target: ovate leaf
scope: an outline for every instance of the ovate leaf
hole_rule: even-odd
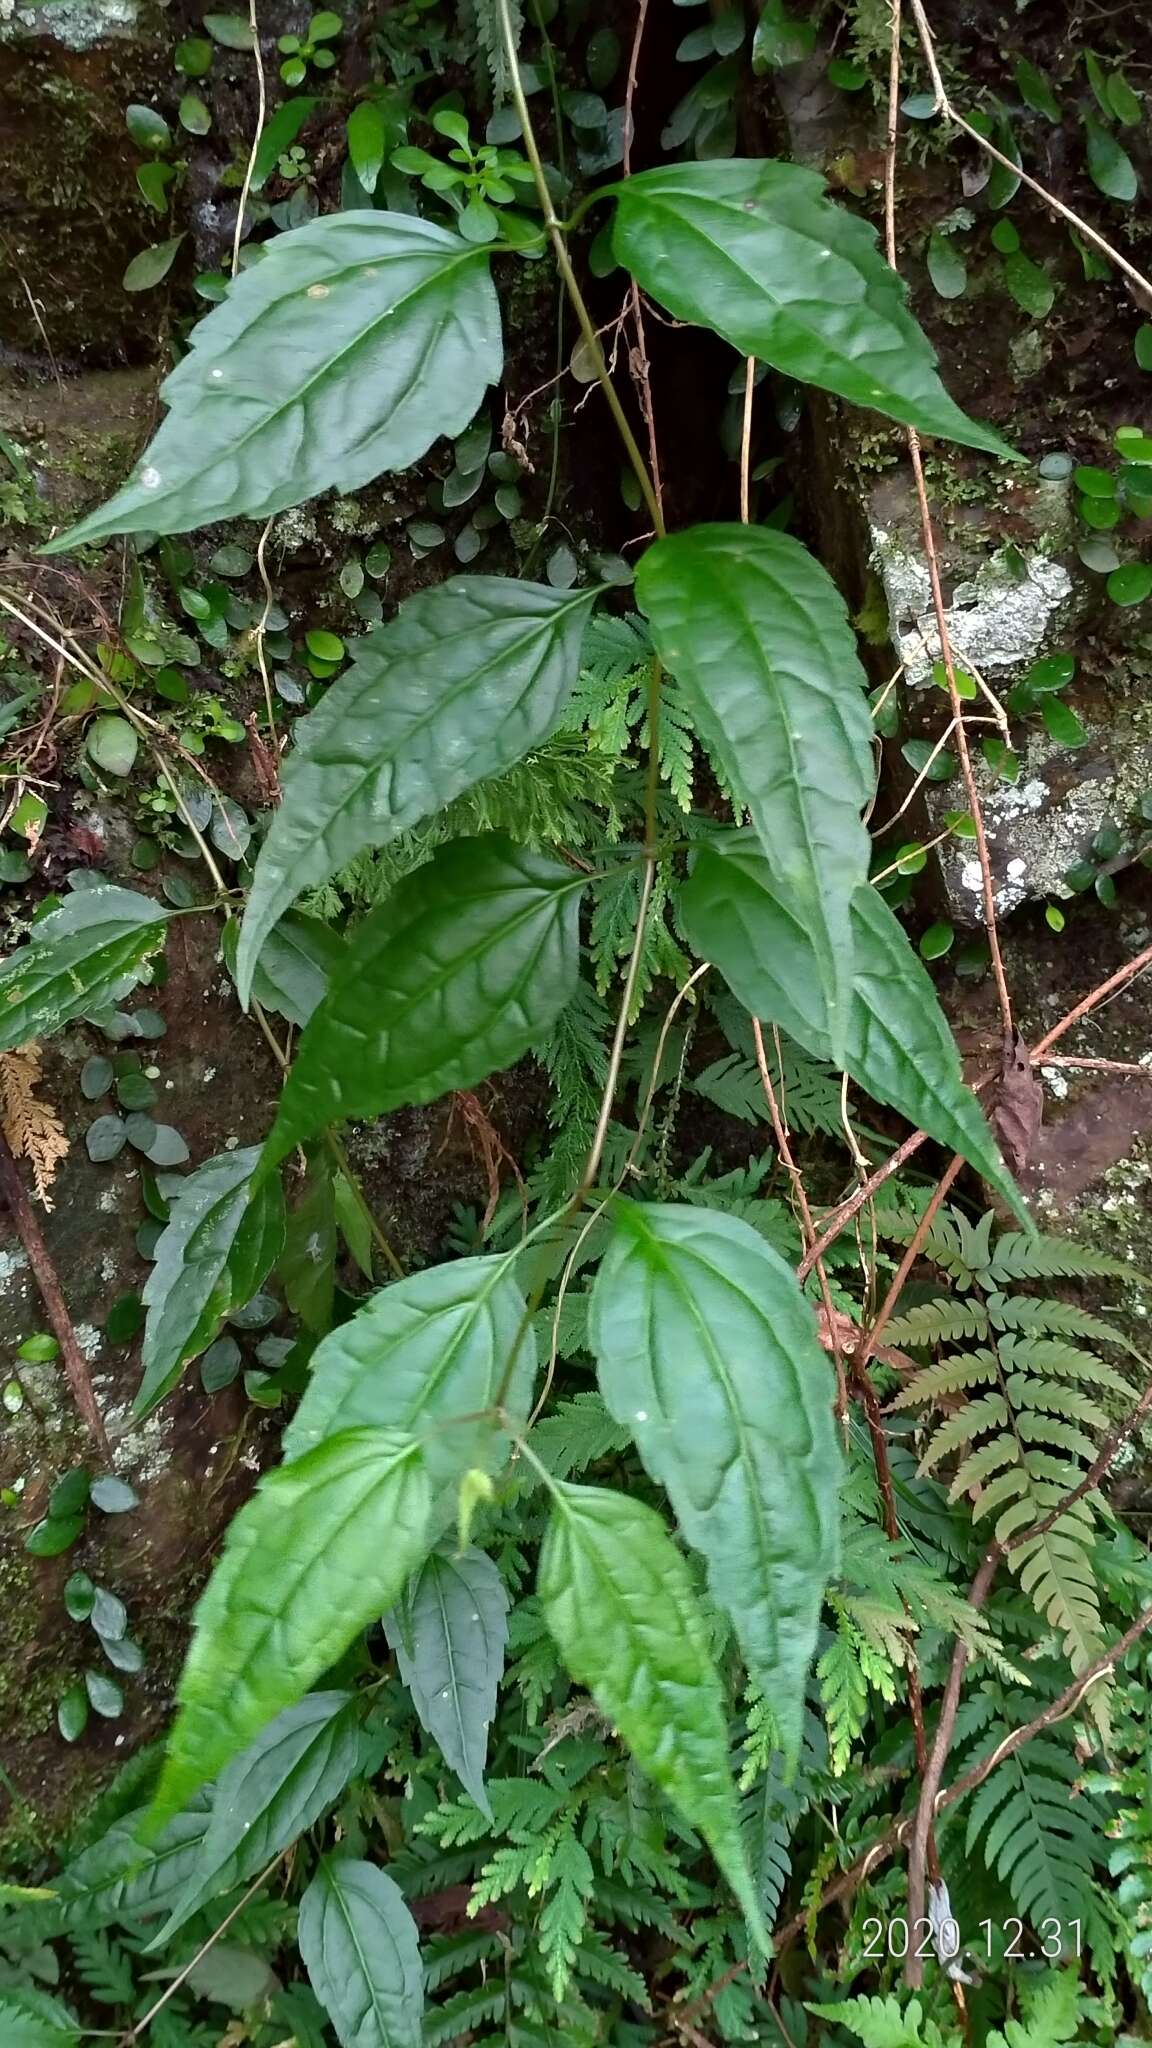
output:
[[[312,1692],[281,1712],[222,1774],[215,1790],[210,1820],[191,1874],[172,1906],[169,1919],[151,1945],[160,1949],[200,1905],[250,1879],[309,1827],[337,1800],[357,1768],[361,1750],[361,1705],[349,1692]]]
[[[185,1179],[171,1207],[170,1218],[156,1245],[155,1260],[142,1293],[147,1312],[142,1352],[143,1377],[133,1408],[137,1416],[148,1413],[176,1383],[182,1365],[209,1346],[224,1315],[252,1298],[275,1262],[284,1241],[284,1201],[278,1177],[272,1176],[252,1185],[261,1148],[253,1147],[214,1157]]]
[[[236,958],[241,1000],[248,1001],[256,958],[269,931],[302,890],[317,886],[367,846],[381,846],[479,781],[511,765],[551,732],[576,678],[585,620],[593,596],[500,577],[460,577],[410,598],[394,621],[368,634],[355,648],[353,661],[315,710],[295,727],[296,744],[284,769],[284,796],[260,853]]]
[[[554,1505],[540,1554],[537,1589],[544,1618],[574,1679],[584,1686],[617,1729],[642,1768],[708,1844],[763,1944],[768,1945],[741,1841],[735,1792],[729,1770],[727,1720],[720,1681],[710,1652],[705,1621],[686,1564],[657,1513],[642,1502],[613,1491],[552,1480]]]
[[[1013,453],[994,431],[969,419],[948,395],[938,376],[935,351],[908,310],[905,287],[883,259],[873,227],[826,198],[822,176],[807,167],[780,161],[731,159],[670,165],[640,173],[617,186],[613,246],[616,257],[667,310],[683,320],[713,329],[745,356],[752,355],[793,377],[922,430],[1007,458]]]
[[[1089,174],[1099,190],[1109,197],[1122,203],[1129,203],[1135,198],[1138,188],[1137,174],[1130,157],[1110,130],[1092,114],[1086,112],[1084,119]]]
[[[854,974],[845,1070],[868,1093],[967,1158],[1024,1215],[1017,1189],[1007,1174],[976,1099],[963,1081],[957,1049],[928,975],[896,919],[874,888],[865,884],[852,902]],[[804,913],[777,880],[748,832],[726,834],[701,849],[681,901],[685,933],[696,951],[715,962],[737,998],[757,1017],[775,1022],[816,1059],[832,1060],[832,1043],[817,956]]]
[[[859,816],[873,789],[872,725],[864,676],[843,602],[827,573],[798,541],[775,530],[732,525],[699,526],[650,547],[638,565],[636,589],[660,658],[687,694],[698,730],[748,811],[772,867],[796,898],[820,962],[837,1062],[845,1039],[852,975],[851,899],[867,874],[870,841]]]
[[[394,1603],[424,1553],[430,1501],[429,1480],[418,1443],[395,1430],[353,1429],[334,1437],[307,1456],[267,1474],[228,1528],[224,1552],[196,1609],[196,1629],[178,1689],[179,1710],[153,1811],[155,1823],[177,1811],[196,1787],[222,1770],[276,1714],[302,1697],[366,1626]]]
[[[514,1062],[545,1034],[575,994],[579,965],[578,908],[585,875],[496,835],[452,841],[397,885],[386,902],[359,924],[328,993],[304,1032],[267,1145],[266,1159],[274,1163],[333,1121],[379,1115],[404,1104],[422,1103],[473,1085]]]
[[[484,1778],[489,1728],[495,1713],[498,1686],[504,1668],[508,1599],[498,1568],[486,1554],[470,1548],[459,1555],[438,1551],[429,1557],[398,1608],[385,1619],[385,1630],[421,1723],[482,1813],[491,1816]]]
[[[37,1037],[51,1035],[69,1020],[103,1010],[121,999],[140,980],[148,960],[162,942],[170,909],[134,892],[117,887],[100,886],[76,891],[34,926],[30,938],[0,963],[0,1052]]]
[[[492,1424],[473,1421],[445,1427],[450,1418],[475,1416],[492,1404],[507,1362],[519,1338],[516,1364],[504,1402],[510,1414],[523,1420],[530,1408],[536,1369],[535,1338],[530,1324],[525,1328],[526,1303],[514,1275],[514,1258],[504,1256],[466,1259],[430,1268],[387,1286],[318,1345],[311,1358],[308,1387],[282,1441],[285,1459],[298,1459],[335,1433],[367,1425],[400,1429],[423,1439],[426,1467],[435,1486],[449,1486],[465,1469],[490,1463],[494,1433]]]
[[[359,1860],[323,1858],[300,1904],[298,1942],[312,1988],[332,2023],[341,2048],[419,2048],[423,2038],[423,1972],[415,1923],[397,1885],[379,1868]]]
[[[387,469],[403,469],[420,457],[440,435],[455,435],[467,424],[502,366],[499,312],[484,250],[417,216],[355,211],[328,215],[273,238],[260,262],[238,274],[226,296],[193,330],[189,350],[161,387],[169,414],[129,482],[109,502],[48,545],[56,553],[114,532],[178,532],[230,517],[262,518],[332,487],[349,493]]]
[[[606,1407],[632,1434],[649,1475],[666,1488],[683,1535],[707,1560],[711,1595],[731,1619],[750,1674],[771,1706],[788,1758],[798,1754],[807,1671],[814,1648],[824,1587],[837,1563],[841,1463],[833,1425],[834,1380],[811,1311],[791,1270],[748,1224],[718,1212],[690,1207],[621,1202],[616,1210],[616,1231],[592,1293],[590,1337]]]

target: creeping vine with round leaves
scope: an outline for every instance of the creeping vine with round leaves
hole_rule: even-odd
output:
[[[150,1827],[161,1831],[334,1664],[365,1625],[424,1600],[444,1532],[485,1496],[513,1450],[532,1465],[539,1286],[524,1291],[517,1270],[545,1229],[570,1249],[592,1194],[602,1195],[612,1228],[592,1293],[591,1332],[604,1402],[657,1482],[793,1758],[823,1592],[837,1562],[839,1457],[830,1367],[798,1276],[747,1224],[710,1209],[626,1200],[597,1186],[656,869],[660,682],[671,674],[746,822],[700,841],[682,903],[688,936],[746,1008],[964,1157],[1020,1212],[925,971],[868,875],[873,753],[867,686],[843,600],[820,562],[787,533],[728,523],[666,533],[661,502],[604,359],[549,192],[501,1],[515,99],[553,255],[655,530],[635,582],[651,634],[648,785],[639,916],[595,1137],[571,1201],[510,1253],[457,1260],[391,1282],[318,1343],[282,1458],[235,1519],[201,1605]],[[171,534],[237,515],[261,520],[332,487],[348,493],[463,430],[502,371],[501,323],[487,246],[411,215],[352,210],[282,233],[205,318],[163,390],[169,413],[133,475],[109,502],[49,545],[54,553],[115,533]],[[446,843],[326,958],[327,990],[306,1021],[267,1142],[191,1173],[175,1199],[151,1275],[139,1414],[154,1406],[277,1262],[285,1240],[281,1163],[340,1124],[472,1088],[537,1043],[575,995],[584,871],[493,834]],[[357,643],[350,665],[304,722],[258,859],[234,959],[242,1001],[261,1000],[285,947],[302,943],[296,898],[526,756],[556,728],[580,668],[582,638],[600,592],[467,574],[415,595]],[[829,202],[818,174],[787,162],[730,159],[647,170],[604,189],[615,255],[643,291],[676,320],[709,327],[744,355],[896,421],[1008,460],[1013,452],[955,405],[870,226]],[[661,1514],[617,1491],[559,1481],[539,1465],[553,1505],[537,1578],[541,1610],[568,1667],[718,1861],[762,1946],[768,1942],[738,1829],[724,1690],[691,1566]],[[0,970],[0,1048],[105,1007],[145,972],[169,913],[127,890],[96,887],[55,910]],[[326,1980],[334,1932],[374,1913],[391,1927],[391,1977],[375,1987],[400,2039],[415,2038],[421,1981],[411,1922],[391,1880],[354,1862],[323,1864],[301,1912],[300,1944]],[[484,1728],[437,1731],[465,1784],[483,1799]],[[478,1607],[489,1597],[483,1556],[468,1551]]]

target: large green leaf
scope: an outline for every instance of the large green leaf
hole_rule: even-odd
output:
[[[540,1553],[537,1588],[544,1618],[572,1675],[618,1729],[638,1763],[707,1842],[760,1938],[768,1945],[741,1841],[736,1798],[728,1762],[728,1733],[723,1693],[709,1647],[706,1623],[685,1562],[655,1511],[622,1493],[553,1480],[550,1484],[555,1503]]]
[[[852,902],[854,986],[844,1067],[866,1092],[965,1157],[1027,1219],[1015,1185],[1007,1173],[978,1104],[963,1080],[958,1052],[929,977],[892,912],[874,888],[864,884]],[[682,898],[683,927],[693,948],[716,963],[737,998],[757,1017],[775,1022],[816,1059],[831,1060],[833,1051],[819,963],[803,912],[774,875],[750,833],[728,833],[700,848]]]
[[[262,518],[331,488],[350,493],[386,470],[402,469],[419,459],[439,436],[460,433],[501,371],[500,315],[484,249],[415,215],[352,211],[328,215],[271,239],[258,262],[238,274],[224,301],[193,329],[190,349],[161,388],[170,412],[130,480],[109,502],[48,545],[53,553],[117,532],[173,533],[234,517]]]
[[[530,1409],[536,1370],[536,1341],[516,1277],[514,1255],[455,1260],[406,1277],[377,1292],[358,1313],[329,1334],[312,1353],[308,1388],[282,1440],[285,1459],[300,1458],[335,1433],[366,1426],[399,1428],[422,1438],[428,1472],[435,1486],[450,1486],[463,1470],[491,1462],[495,1432],[492,1425],[475,1420],[453,1425],[452,1417],[475,1417],[492,1404],[508,1358],[519,1337],[515,1369],[504,1401],[510,1415],[523,1420]]]
[[[278,1176],[271,1175],[253,1184],[261,1148],[252,1147],[214,1157],[186,1178],[171,1206],[170,1219],[157,1243],[154,1263],[142,1293],[147,1315],[142,1350],[143,1377],[133,1408],[137,1416],[149,1413],[177,1381],[182,1365],[208,1347],[225,1313],[251,1299],[271,1269],[285,1240],[284,1200]]]
[[[422,2040],[423,1972],[415,1923],[397,1885],[379,1868],[359,1860],[322,1858],[299,1907],[298,1942],[312,1988],[331,2021],[342,2048],[419,2048]]]
[[[507,1636],[508,1599],[499,1571],[490,1558],[474,1548],[459,1553],[438,1550],[429,1557],[396,1610],[384,1619],[386,1633],[422,1724],[481,1811],[492,1817],[484,1782],[489,1728],[495,1714],[498,1686],[503,1671]]]
[[[168,1822],[159,1836],[149,1845],[141,1839],[147,1808],[130,1812],[74,1859],[52,1883],[67,1923],[91,1928],[113,1922],[136,1923],[169,1910],[185,1888],[198,1863],[210,1818],[208,1794],[200,1793]]]
[[[860,817],[876,782],[866,682],[843,601],[826,571],[797,540],[773,529],[707,524],[670,537],[647,550],[637,567],[637,596],[651,622],[656,652],[684,689],[701,735],[746,807],[773,868],[793,891],[820,957],[831,1019],[847,1019],[852,979],[851,899],[867,875],[870,842]],[[831,1035],[841,1050],[847,1025]]]
[[[473,1085],[512,1063],[543,1036],[574,995],[579,972],[579,897],[587,876],[495,834],[449,842],[395,888],[387,901],[359,925],[327,995],[304,1031],[267,1145],[266,1162],[274,1163],[335,1120],[378,1115],[404,1104],[422,1103]]]
[[[928,432],[1011,459],[1013,452],[994,431],[969,419],[950,398],[938,375],[934,349],[908,310],[905,286],[882,258],[874,227],[825,197],[823,176],[811,169],[783,161],[732,159],[671,165],[639,173],[615,187],[614,253],[644,289],[679,319],[710,328],[739,350],[791,376]]]
[[[841,1462],[833,1424],[834,1379],[811,1313],[791,1270],[748,1224],[710,1209],[623,1202],[616,1209],[616,1231],[595,1283],[590,1315],[590,1337],[605,1403],[616,1420],[630,1429],[648,1473],[666,1488],[683,1535],[707,1560],[710,1593],[732,1620],[748,1669],[770,1704],[788,1758],[798,1755],[807,1671],[814,1650],[824,1587],[837,1563]]]
[[[0,1051],[8,1050],[35,1037],[49,1035],[74,1018],[91,1015],[116,1004],[140,979],[149,959],[163,941],[170,909],[130,890],[111,885],[76,890],[35,925],[27,942],[0,963]]]
[[[408,599],[395,619],[358,642],[351,666],[295,731],[296,745],[284,768],[284,795],[259,856],[236,961],[241,1000],[247,1001],[255,963],[267,934],[301,891],[318,885],[367,846],[382,845],[483,778],[505,769],[546,737],[556,721],[577,675],[584,624],[594,593],[564,591],[509,578],[459,577]]]
[[[202,1904],[246,1882],[301,1835],[338,1798],[356,1770],[361,1756],[362,1703],[345,1691],[312,1692],[281,1712],[222,1773],[215,1790],[209,1823],[188,1879],[171,1905],[170,1916],[150,1946],[160,1949]]]
[[[253,978],[251,993],[255,1000],[302,1030],[325,995],[331,978],[347,954],[344,938],[318,919],[293,912],[286,914],[264,942]],[[239,932],[239,925],[231,919],[223,930],[221,949],[230,972],[234,975]]]
[[[303,1696],[364,1628],[393,1604],[425,1554],[430,1485],[418,1443],[398,1431],[365,1428],[344,1431],[294,1463],[268,1473],[229,1526],[223,1552],[196,1610],[195,1631],[178,1689],[179,1710],[152,1813],[154,1827],[176,1812],[201,1783],[216,1776],[274,1716]]]

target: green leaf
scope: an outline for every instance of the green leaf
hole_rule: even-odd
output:
[[[766,528],[711,524],[656,542],[637,564],[638,601],[650,620],[656,652],[683,689],[701,736],[749,813],[766,855],[797,901],[821,964],[837,1064],[846,1033],[852,981],[851,899],[867,874],[870,841],[859,816],[875,782],[867,682],[843,601],[824,568],[792,537]]]
[[[268,932],[303,889],[319,885],[366,847],[383,845],[479,781],[510,766],[551,732],[575,681],[591,592],[558,592],[545,585],[481,576],[457,578],[410,598],[396,619],[357,642],[351,664],[308,718],[296,723],[294,748],[284,770],[284,798],[261,849],[237,954],[237,982],[242,1001],[248,1001],[253,967]]]
[[[338,1798],[357,1769],[361,1753],[362,1703],[346,1691],[311,1692],[278,1715],[220,1775],[194,1868],[171,1908],[169,1918],[149,1946],[162,1949],[177,1929],[207,1901],[248,1881],[317,1821]]]
[[[1075,712],[1058,697],[1049,695],[1045,697],[1041,707],[1041,715],[1049,736],[1059,744],[1070,747],[1077,747],[1086,743],[1088,736],[1081,721]]]
[[[260,192],[275,168],[279,158],[297,139],[319,102],[314,97],[296,96],[283,101],[271,116],[261,132],[253,164],[251,190]]]
[[[334,486],[347,494],[387,469],[403,469],[418,459],[440,435],[454,435],[468,423],[501,368],[499,313],[483,250],[416,216],[354,211],[325,216],[272,239],[262,260],[233,280],[226,299],[193,329],[190,348],[161,388],[170,412],[132,478],[109,502],[50,543],[45,552],[59,552],[114,532],[179,532],[230,517],[262,518]]]
[[[579,970],[579,898],[587,876],[495,835],[449,842],[398,885],[386,901],[358,925],[327,995],[305,1030],[266,1147],[265,1163],[274,1163],[334,1121],[377,1116],[402,1105],[432,1101],[507,1067],[544,1036],[575,994]]]
[[[908,310],[905,287],[884,261],[872,227],[824,197],[824,178],[809,168],[777,160],[733,160],[672,165],[640,173],[613,188],[618,203],[613,229],[613,253],[651,295],[677,318],[715,330],[744,356],[753,355],[779,371],[934,434],[1010,459],[1014,454],[994,431],[972,421],[955,405],[939,380],[934,350]]]
[[[1046,75],[1026,58],[1020,58],[1015,65],[1015,80],[1022,97],[1029,108],[1055,125],[1061,121],[1060,107],[1050,82]]]
[[[128,105],[125,111],[125,122],[131,139],[138,147],[153,151],[167,151],[172,145],[172,136],[168,123],[157,111],[148,105],[135,103]]]
[[[952,238],[933,230],[928,241],[926,261],[930,279],[938,296],[950,301],[964,294],[967,283],[967,268],[963,257]]]
[[[489,1464],[495,1431],[487,1422],[444,1425],[452,1417],[477,1415],[492,1404],[513,1345],[521,1338],[505,1406],[517,1420],[528,1416],[536,1372],[536,1346],[524,1299],[514,1275],[515,1255],[460,1260],[427,1269],[380,1290],[356,1314],[325,1338],[312,1354],[308,1386],[282,1441],[285,1459],[297,1459],[334,1434],[367,1425],[400,1428],[422,1438],[427,1469],[435,1486],[449,1486],[469,1467]]]
[[[1083,120],[1086,137],[1088,170],[1093,182],[1107,196],[1122,203],[1130,203],[1136,196],[1138,188],[1137,174],[1130,158],[1112,133],[1092,113],[1084,113]]]
[[[338,1243],[332,1169],[327,1157],[311,1158],[302,1196],[288,1212],[284,1248],[277,1266],[289,1307],[314,1334],[321,1336],[331,1330]]]
[[[133,292],[151,289],[167,276],[186,237],[183,233],[162,243],[145,249],[129,262],[122,277],[123,289]],[[78,540],[91,539],[104,533],[122,530],[115,525],[94,526],[101,516],[97,512],[72,531]],[[76,543],[70,535],[62,535],[41,549],[43,553],[60,552],[66,543],[69,548]]]
[[[218,45],[235,50],[250,51],[254,45],[253,32],[248,18],[235,14],[218,14],[207,14],[202,17],[203,24],[209,35]]]
[[[360,183],[368,194],[374,193],[379,175],[384,163],[388,140],[382,113],[378,105],[370,100],[364,100],[353,109],[347,120],[347,138],[350,161]]]
[[[481,1812],[492,1818],[484,1781],[489,1727],[494,1717],[507,1640],[508,1598],[496,1564],[480,1550],[468,1549],[458,1555],[437,1550],[428,1559],[398,1608],[385,1618],[385,1630],[422,1725]]]
[[[76,2048],[82,2038],[79,2023],[61,2002],[30,1985],[18,1985],[0,1990],[0,2035],[6,2048]]]
[[[117,1003],[140,981],[149,959],[162,943],[170,909],[136,893],[119,887],[101,885],[72,892],[56,909],[35,923],[28,941],[0,962],[0,1052],[32,1039],[52,1035],[73,1018],[90,1015]]]
[[[212,123],[211,114],[205,102],[198,95],[189,93],[181,98],[178,108],[178,117],[181,127],[188,133],[198,136],[204,136],[210,132]]]
[[[729,1771],[727,1716],[720,1681],[709,1648],[707,1626],[686,1563],[654,1509],[618,1492],[553,1480],[549,1482],[554,1504],[540,1553],[537,1587],[543,1617],[573,1678],[588,1689],[644,1770],[683,1816],[706,1840],[766,1952],[769,1948],[741,1840],[735,1791]]]
[[[1129,563],[1116,568],[1108,577],[1106,587],[1109,598],[1119,606],[1129,606],[1143,603],[1152,592],[1152,566],[1145,563]]]
[[[159,1239],[142,1298],[148,1310],[142,1352],[143,1377],[132,1411],[137,1417],[149,1413],[177,1381],[182,1365],[209,1346],[224,1315],[252,1297],[278,1257],[284,1238],[284,1201],[278,1177],[268,1176],[252,1188],[261,1148],[249,1147],[211,1159],[184,1180],[170,1210],[170,1219]]]
[[[1005,281],[1014,300],[1034,319],[1044,319],[1051,310],[1056,296],[1055,287],[1047,272],[1029,258],[1020,250],[1007,254],[1004,264]]]
[[[89,727],[85,737],[85,749],[90,758],[107,773],[122,777],[130,773],[138,752],[138,740],[136,732],[126,719],[112,714],[96,718]]]
[[[396,1430],[347,1430],[298,1460],[269,1473],[229,1526],[223,1554],[196,1609],[196,1630],[180,1682],[178,1715],[153,1810],[154,1826],[179,1809],[198,1786],[221,1771],[277,1713],[303,1696],[367,1624],[394,1603],[424,1553],[430,1501],[429,1479],[418,1443]]]
[[[854,984],[845,1061],[846,1071],[866,1092],[963,1156],[1024,1215],[1017,1189],[1006,1172],[979,1107],[963,1080],[958,1053],[929,977],[896,919],[875,889],[865,884],[852,903]],[[738,998],[755,1016],[775,1022],[815,1058],[832,1060],[832,1045],[817,958],[805,915],[777,881],[748,833],[728,833],[701,848],[682,898],[683,929],[698,955],[713,960]]]
[[[833,1425],[834,1384],[810,1309],[791,1270],[749,1224],[718,1212],[693,1207],[620,1202],[615,1209],[616,1230],[593,1290],[589,1330],[605,1404],[616,1421],[630,1430],[648,1474],[666,1488],[682,1534],[707,1560],[710,1594],[731,1619],[750,1675],[769,1702],[789,1760],[798,1755],[807,1671],[813,1654],[824,1587],[837,1565],[841,1463]]]
[[[298,1944],[312,1988],[328,2015],[342,2048],[419,2048],[423,2038],[423,1971],[416,1927],[400,1889],[383,1870],[359,1860],[321,1858],[315,1875],[300,1903]]]
[[[346,941],[321,920],[291,911],[284,916],[264,941],[253,975],[252,996],[264,1008],[282,1015],[302,1031],[328,990],[330,978],[347,955]],[[222,934],[222,951],[229,970],[235,980],[239,925],[231,919]]]
[[[67,1924],[99,1927],[113,1922],[136,1923],[170,1909],[189,1883],[198,1862],[209,1819],[207,1795],[201,1795],[173,1817],[150,1846],[141,1839],[147,1809],[141,1807],[127,1815],[72,1861],[53,1882]]]

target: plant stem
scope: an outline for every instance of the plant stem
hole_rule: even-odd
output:
[[[111,1448],[93,1390],[92,1383],[52,1261],[4,1132],[0,1129],[0,1191],[8,1205],[59,1346],[69,1384],[78,1411],[104,1459],[111,1465]]]

